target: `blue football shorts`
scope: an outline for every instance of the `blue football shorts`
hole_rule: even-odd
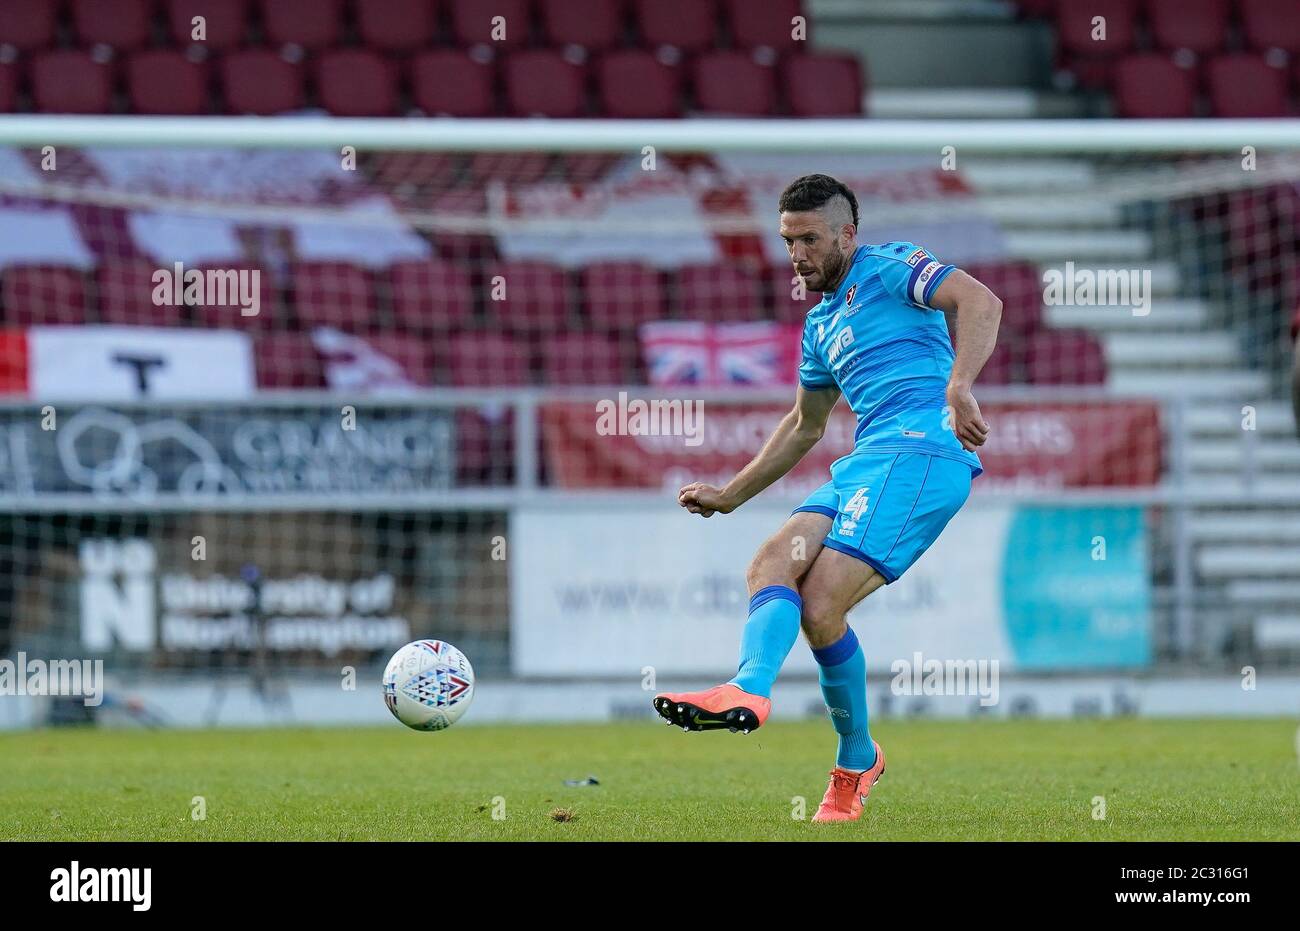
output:
[[[971,465],[958,460],[921,453],[852,453],[831,463],[831,480],[812,493],[793,513],[814,512],[833,518],[833,525],[823,545],[859,559],[880,572],[888,584],[898,579],[932,544],[969,496],[972,480]]]

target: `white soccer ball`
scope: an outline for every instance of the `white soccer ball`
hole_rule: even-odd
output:
[[[472,667],[466,656],[451,644],[438,640],[420,640],[408,644],[397,651],[389,661],[383,676],[384,699],[389,710],[400,722],[416,730],[435,731],[449,727],[459,719],[469,707],[473,696],[475,679]]]

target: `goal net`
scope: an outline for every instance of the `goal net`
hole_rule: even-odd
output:
[[[795,279],[777,231],[776,196],[794,176],[821,171],[843,179],[860,199],[859,242],[914,244],[984,281],[1004,302],[999,344],[974,390],[993,429],[972,503],[918,567],[851,618],[885,631],[871,664],[888,668],[910,623],[936,651],[964,629],[953,650],[1030,672],[1131,669],[1166,664],[1211,671],[1300,660],[1300,455],[1289,397],[1300,284],[1300,136],[1277,127],[1258,141],[1227,123],[1153,132],[1142,123],[1044,130],[1020,123],[982,126],[686,121],[666,130],[627,124],[461,122],[380,130],[309,118],[260,128],[222,120],[162,120],[153,136],[133,122],[16,120],[0,134],[0,655],[103,657],[121,696],[152,682],[360,677],[363,693],[397,645],[427,635],[456,642],[484,674],[588,681],[729,672],[745,607],[744,566],[754,549],[853,446],[853,415],[841,404],[822,443],[783,480],[745,509],[706,524],[674,510],[675,489],[689,480],[722,484],[751,458],[792,400],[802,316],[821,298]]]

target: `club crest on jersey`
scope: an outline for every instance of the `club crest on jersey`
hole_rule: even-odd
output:
[[[845,307],[851,307],[856,291],[857,285],[855,284],[851,285],[845,296]]]

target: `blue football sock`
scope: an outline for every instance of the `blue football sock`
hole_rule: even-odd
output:
[[[850,627],[841,639],[830,645],[812,651],[819,666],[819,677],[824,698],[833,725],[840,737],[836,765],[847,770],[864,771],[875,765],[876,753],[869,731],[866,684],[865,658],[854,632]]]
[[[797,590],[781,585],[771,585],[760,590],[751,597],[749,618],[742,634],[739,671],[730,682],[746,692],[770,698],[771,688],[786,657],[794,645],[800,629],[802,602]]]

